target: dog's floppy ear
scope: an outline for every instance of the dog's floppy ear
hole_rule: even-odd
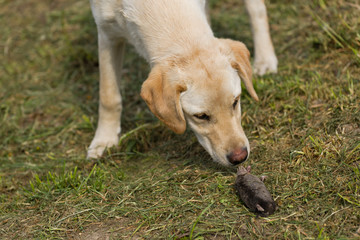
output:
[[[186,127],[186,123],[183,111],[180,104],[180,93],[186,90],[186,86],[178,84],[174,82],[169,81],[166,76],[166,72],[164,72],[163,67],[157,64],[152,69],[148,77],[142,86],[141,91],[141,96],[145,101],[149,107],[154,114],[156,116],[177,134],[181,134],[185,131]]]
[[[221,42],[222,41],[228,45],[231,49],[234,55],[235,59],[231,64],[233,68],[237,70],[239,76],[243,81],[246,88],[250,95],[254,100],[259,101],[258,97],[254,89],[252,81],[252,71],[250,61],[250,53],[244,44],[241,42],[228,39],[221,39]]]

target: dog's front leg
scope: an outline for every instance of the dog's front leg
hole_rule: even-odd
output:
[[[105,148],[114,146],[114,145],[118,144],[119,136],[121,129],[120,123],[122,107],[122,101],[118,85],[121,75],[122,62],[124,53],[125,45],[124,41],[116,42],[110,39],[103,33],[99,30],[98,36],[99,54],[100,82],[100,86],[99,93],[100,97],[99,106],[99,113],[98,124],[94,139],[92,141],[89,147],[87,155],[88,158],[97,158],[102,155]]]
[[[253,34],[255,51],[255,56],[254,63],[253,67],[254,73],[261,75],[265,74],[267,72],[277,72],[277,66],[278,62],[271,39],[268,21],[266,8],[264,0],[245,0],[247,10],[249,14],[251,22]]]

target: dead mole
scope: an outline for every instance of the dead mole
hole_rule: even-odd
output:
[[[273,199],[270,193],[263,182],[265,177],[261,177],[261,179],[254,175],[250,174],[251,167],[249,165],[246,170],[244,167],[239,167],[237,171],[237,177],[235,183],[235,188],[237,193],[241,199],[250,210],[262,216],[267,216],[273,214],[277,207],[276,203]]]

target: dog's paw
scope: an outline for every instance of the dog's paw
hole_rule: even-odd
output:
[[[103,134],[96,134],[89,147],[87,153],[87,159],[96,159],[102,156],[103,153],[106,148],[109,148],[117,145],[119,140],[118,134],[119,136],[120,131],[114,131],[113,133]]]
[[[275,73],[277,72],[277,68],[278,62],[276,55],[267,55],[269,56],[264,56],[256,58],[255,57],[253,68],[253,72],[256,74],[261,76],[267,73]]]

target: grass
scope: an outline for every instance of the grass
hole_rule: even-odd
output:
[[[358,15],[360,7],[359,0],[298,1],[276,0],[267,2],[273,40],[279,60],[279,73],[254,78],[255,87],[261,99],[259,103],[254,103],[245,92],[242,97],[243,125],[252,146],[252,154],[247,164],[251,164],[254,174],[268,174],[267,186],[280,207],[273,216],[258,218],[241,203],[233,191],[234,171],[217,166],[200,146],[191,132],[177,136],[156,120],[139,96],[139,89],[149,70],[147,64],[139,58],[131,47],[127,48],[124,73],[121,89],[125,105],[122,123],[123,133],[120,146],[108,150],[104,157],[92,162],[85,159],[86,149],[94,134],[97,118],[98,86],[98,71],[96,30],[87,1],[40,1],[0,0],[0,47],[0,178],[0,239],[277,239],[354,239],[360,237],[360,55],[360,24]],[[211,0],[212,26],[216,35],[241,40],[253,51],[250,28],[243,4],[233,0]]]

